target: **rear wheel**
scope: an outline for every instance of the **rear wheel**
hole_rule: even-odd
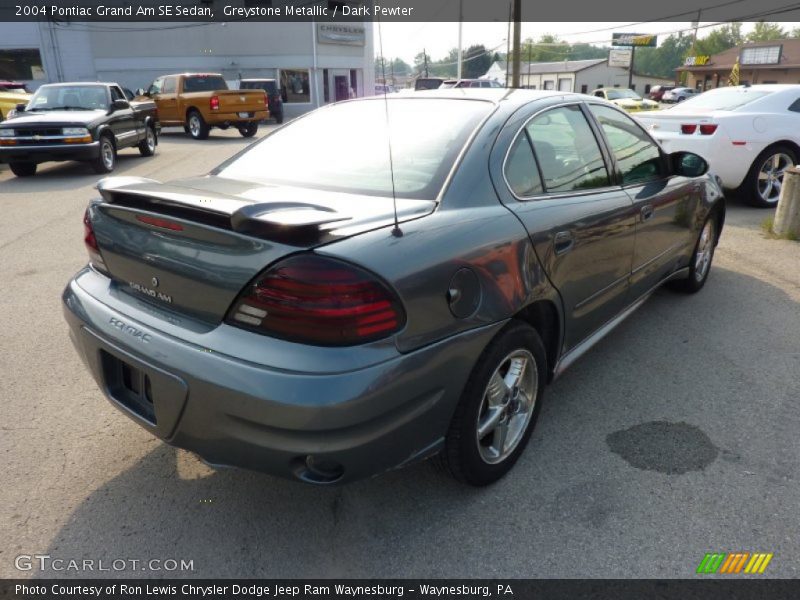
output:
[[[257,132],[259,127],[258,122],[252,122],[241,126],[238,128],[241,135],[246,138],[250,138],[254,136]]]
[[[10,162],[9,166],[14,175],[18,177],[30,177],[35,175],[37,170],[38,165],[36,163],[28,162]]]
[[[155,130],[149,126],[146,129],[146,137],[138,144],[138,148],[141,155],[145,157],[149,157],[154,155],[156,150],[157,140]]]
[[[797,163],[797,157],[794,149],[781,145],[777,145],[767,149],[758,156],[752,165],[741,188],[746,201],[753,206],[764,208],[772,208],[776,207],[780,197],[785,171]]]
[[[100,174],[112,172],[116,165],[116,149],[112,140],[108,135],[103,135],[100,139],[99,155],[91,164],[95,172]]]
[[[522,322],[514,322],[500,333],[482,353],[467,383],[448,432],[443,457],[450,471],[456,479],[474,486],[487,485],[497,480],[510,470],[524,450],[539,414],[546,378],[546,355],[540,337],[534,329]]]
[[[200,113],[195,110],[188,113],[186,126],[189,134],[193,139],[202,140],[208,138],[210,129]]]

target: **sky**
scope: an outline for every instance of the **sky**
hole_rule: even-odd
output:
[[[431,59],[436,60],[444,58],[452,48],[457,47],[458,39],[458,23],[409,23],[385,22],[380,25],[384,56],[391,58],[399,57],[411,65],[415,55],[425,49]],[[527,22],[522,24],[522,39],[530,38],[536,39],[545,34],[555,34],[561,39],[573,43],[582,42],[609,46],[612,32],[627,32],[659,35],[659,42],[670,34],[679,30],[691,30],[691,22],[660,22],[631,25],[630,22],[573,22],[547,23]],[[485,23],[467,22],[463,24],[463,49],[475,44],[482,44],[490,49],[497,47],[498,51],[505,52],[507,43],[508,23]],[[711,23],[701,23],[698,36],[702,37],[712,30]],[[375,29],[375,54],[380,54],[378,25]],[[787,31],[800,27],[800,23],[780,23]],[[753,27],[753,23],[743,23],[742,30],[745,34]]]

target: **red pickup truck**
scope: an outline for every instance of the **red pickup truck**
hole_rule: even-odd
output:
[[[243,137],[251,137],[256,134],[259,122],[269,117],[267,96],[263,90],[229,90],[223,77],[219,74],[187,73],[158,77],[146,91],[140,90],[142,94],[152,99],[156,104],[161,124],[165,126],[183,125],[186,132],[195,139],[206,139],[212,127],[226,129],[232,126],[237,128]]]

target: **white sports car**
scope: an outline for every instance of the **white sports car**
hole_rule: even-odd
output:
[[[663,111],[636,115],[651,135],[659,141],[666,152],[689,151],[700,155],[709,163],[711,171],[721,179],[724,189],[738,189],[748,202],[757,207],[776,207],[779,198],[785,170],[796,164],[800,155],[800,85],[765,84],[761,85],[728,87],[711,90]]]

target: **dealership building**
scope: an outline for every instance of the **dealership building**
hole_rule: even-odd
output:
[[[284,114],[289,118],[327,103],[374,93],[374,48],[371,22],[332,23],[312,22],[236,22],[192,23],[39,21],[23,23],[0,22],[0,78],[28,82],[32,89],[49,82],[78,81],[112,81],[130,89],[145,88],[159,75],[184,72],[219,72],[233,87],[243,78],[273,78],[279,81],[285,101]]]

